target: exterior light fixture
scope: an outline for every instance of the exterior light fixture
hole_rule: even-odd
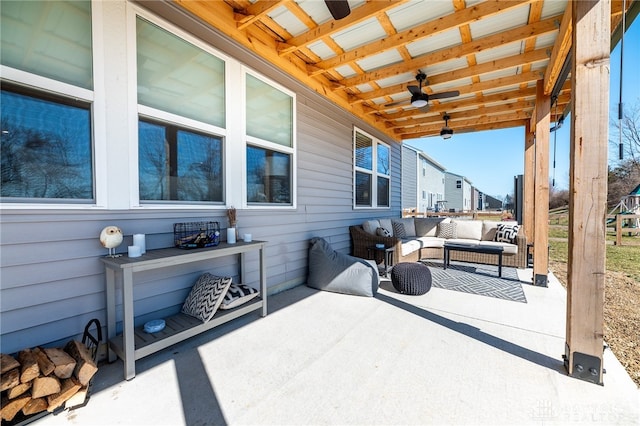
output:
[[[441,128],[440,135],[443,139],[449,139],[452,137],[453,133],[453,129],[449,128],[448,125],[448,121],[451,117],[449,115],[445,113],[443,117],[445,121],[445,125],[442,129]]]
[[[413,95],[411,99],[411,105],[417,108],[421,108],[426,106],[428,103],[428,98],[425,96],[419,94],[417,95]]]

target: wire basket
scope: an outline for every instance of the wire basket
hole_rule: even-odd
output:
[[[179,248],[186,249],[210,247],[219,245],[220,239],[220,228],[218,222],[188,222],[186,223],[174,223],[174,238],[175,246]]]

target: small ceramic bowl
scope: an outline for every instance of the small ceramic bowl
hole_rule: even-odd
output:
[[[158,332],[164,329],[165,327],[165,321],[161,319],[156,319],[158,320],[152,320],[144,324],[144,331],[148,333],[153,333]]]

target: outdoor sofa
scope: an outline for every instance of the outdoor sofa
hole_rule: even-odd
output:
[[[378,244],[383,244],[387,248],[393,248],[393,263],[408,262],[415,262],[421,259],[443,259],[443,248],[445,241],[486,246],[503,246],[503,266],[527,268],[527,242],[521,228],[513,221],[499,221],[455,219],[438,217],[416,218],[391,218],[367,220],[361,225],[350,226],[353,256],[369,259],[375,258],[378,263],[382,261],[384,255],[383,251],[371,249]],[[498,265],[498,255],[470,252],[452,251],[449,260]]]

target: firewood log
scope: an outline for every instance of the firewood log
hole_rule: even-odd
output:
[[[30,394],[25,394],[12,400],[8,400],[4,395],[1,400],[0,416],[2,420],[11,421],[15,416],[31,399]]]
[[[32,390],[31,393],[33,398],[39,398],[54,394],[60,392],[61,388],[60,382],[58,378],[54,375],[50,376],[41,376],[33,380]]]
[[[58,378],[65,379],[71,377],[76,366],[76,361],[67,353],[63,350],[59,348],[44,348],[43,350],[51,361],[55,366],[54,373]]]
[[[37,398],[35,399],[31,399],[22,409],[22,413],[27,416],[41,412],[47,409],[48,404],[45,398]]]
[[[70,398],[65,402],[65,408],[73,408],[84,404],[87,399],[88,395],[88,387],[84,386]]]
[[[39,376],[40,370],[35,357],[31,349],[24,349],[18,353],[18,360],[21,365],[21,370],[20,379],[21,383],[25,383],[30,381],[34,379]]]
[[[14,358],[10,355],[6,354],[0,354],[0,373],[3,374],[11,370],[20,366],[19,362]]]
[[[77,361],[74,373],[75,376],[83,386],[87,386],[91,379],[98,369],[89,351],[85,345],[78,341],[72,340],[65,347],[65,351],[71,355]]]
[[[21,395],[30,389],[33,381],[30,382],[25,383],[21,383],[17,385],[11,388],[6,391],[6,394],[9,399],[13,399],[20,395]]]
[[[4,391],[8,389],[12,388],[20,384],[20,368],[15,368],[5,373],[0,374],[0,391]]]
[[[63,380],[60,392],[47,397],[48,406],[47,411],[52,412],[75,394],[82,386],[74,377],[70,377],[70,378]]]
[[[33,348],[33,352],[35,356],[41,372],[45,376],[49,376],[55,369],[55,365],[48,357],[44,351],[40,348]]]

